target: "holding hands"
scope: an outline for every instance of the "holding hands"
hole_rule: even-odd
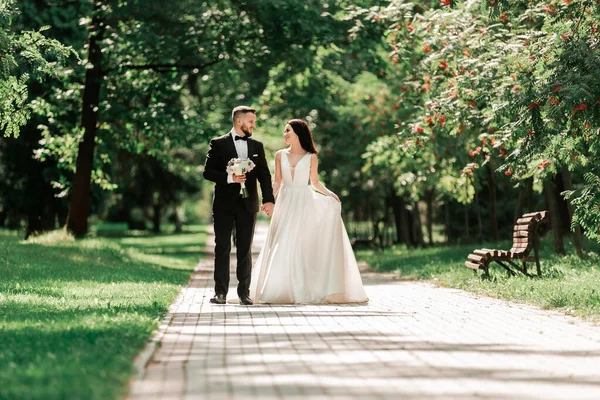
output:
[[[268,216],[270,217],[272,215],[274,208],[274,203],[270,202],[263,204],[260,209],[262,211]]]

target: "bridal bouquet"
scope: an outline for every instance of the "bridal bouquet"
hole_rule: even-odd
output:
[[[227,167],[227,173],[230,174],[241,175],[249,172],[253,170],[255,166],[254,162],[249,159],[245,158],[233,158],[228,162]],[[248,192],[246,188],[245,183],[241,183],[240,193],[243,199],[248,197]]]

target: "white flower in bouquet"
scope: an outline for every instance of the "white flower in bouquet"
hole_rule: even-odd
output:
[[[253,170],[255,166],[254,162],[249,159],[245,158],[233,158],[228,162],[227,167],[227,173],[230,174],[240,175],[245,174]],[[245,183],[241,183],[240,193],[242,196],[242,198],[247,198],[248,194]]]

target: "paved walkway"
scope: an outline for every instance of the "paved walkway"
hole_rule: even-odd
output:
[[[198,266],[189,284],[174,303],[156,340],[160,342],[142,376],[131,383],[129,399],[297,399],[301,398],[501,399],[600,399],[600,328],[557,313],[472,295],[458,290],[438,288],[426,283],[401,281],[393,274],[362,273],[371,302],[367,305],[274,306],[264,305],[247,307],[231,303],[224,306],[212,305],[208,301],[213,294],[212,260],[204,260]],[[256,249],[260,248],[265,232],[263,227],[257,232]],[[232,285],[238,284],[233,276]]]

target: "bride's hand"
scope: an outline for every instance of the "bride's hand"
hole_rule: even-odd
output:
[[[264,212],[266,215],[270,217],[272,215],[274,208],[274,204],[270,202],[268,203],[264,203],[260,208],[260,210]]]
[[[334,198],[338,203],[341,203],[341,200],[339,198],[335,193],[331,192],[330,191],[330,196]]]

